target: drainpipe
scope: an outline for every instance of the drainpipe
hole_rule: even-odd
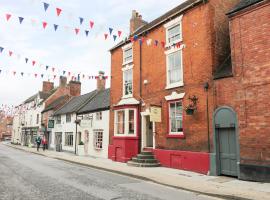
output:
[[[204,85],[204,89],[206,92],[206,96],[207,94],[206,99],[206,103],[207,119],[207,133],[208,143],[207,141],[208,145],[208,153],[210,153],[210,134],[209,119],[209,96],[208,94],[209,84],[207,81]]]
[[[139,147],[139,151],[137,152],[141,152],[141,143],[142,139],[141,126],[141,108],[142,94],[141,96],[142,90],[142,83],[141,85],[142,77],[142,43],[139,42],[140,47],[139,48],[139,54],[140,58],[139,63],[139,71],[140,69],[139,76],[139,92],[140,102],[138,110],[138,123],[139,125],[138,130],[141,134],[140,133]]]
[[[76,126],[75,135],[75,156],[77,153],[77,127],[78,123],[77,119],[77,115],[76,113],[76,118],[75,122]]]

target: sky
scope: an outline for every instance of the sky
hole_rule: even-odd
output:
[[[98,75],[98,71],[104,71],[106,75],[110,76],[110,54],[108,50],[129,34],[129,21],[131,17],[132,10],[137,10],[142,16],[145,21],[151,21],[183,2],[185,0],[137,0],[133,1],[127,0],[59,0],[0,0],[0,47],[5,48],[0,55],[0,104],[14,105],[18,105],[28,98],[42,89],[42,81],[48,80],[53,81],[56,87],[59,83],[59,79],[53,79],[54,75],[62,75],[64,70],[66,76],[68,72],[72,72],[71,76],[81,74],[82,94],[92,91],[96,88],[96,81],[86,77]],[[104,33],[109,33],[109,28],[113,28],[113,34],[117,35],[119,29],[123,34],[114,41],[112,36],[109,36],[107,40],[104,39]],[[49,3],[49,6],[46,12],[44,10],[43,2]],[[59,17],[56,13],[56,7],[62,10]],[[57,31],[54,31],[53,23],[59,25]],[[19,23],[18,17],[24,17],[22,24]],[[10,20],[6,21],[6,14],[11,14]],[[90,20],[94,22],[92,30],[89,25]],[[46,22],[47,26],[44,30],[41,22]],[[80,29],[78,35],[75,34],[75,27]],[[84,30],[89,30],[88,38],[85,35]],[[80,24],[80,16],[84,19],[82,24]],[[109,87],[110,78],[107,82],[107,87]],[[33,59],[36,63],[33,67],[32,63]],[[25,58],[30,58],[27,64]],[[82,79],[82,74],[85,74],[85,79]],[[42,79],[39,74],[44,74]],[[10,56],[9,51],[14,53]],[[34,74],[38,74],[36,79]],[[48,64],[48,70],[45,69]],[[14,77],[14,70],[16,73]],[[24,73],[22,77],[21,72]]]

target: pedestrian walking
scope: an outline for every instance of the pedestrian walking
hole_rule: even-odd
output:
[[[41,137],[39,135],[36,139],[37,149],[38,152],[39,150],[39,149],[41,142]]]
[[[43,148],[43,150],[44,152],[47,147],[47,141],[45,136],[43,136],[42,142]]]

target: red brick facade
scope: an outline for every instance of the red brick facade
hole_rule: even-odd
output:
[[[240,165],[270,166],[270,139],[269,135],[270,125],[270,99],[269,95],[270,91],[270,40],[270,5],[269,1],[262,1],[262,2],[241,11],[230,17],[230,31],[233,71],[233,77],[217,80],[215,82],[215,103],[216,107],[225,106],[230,106],[237,114],[239,129]],[[255,171],[262,171],[260,168]]]
[[[140,102],[138,109],[139,113],[138,118],[138,134],[132,139],[136,142],[128,146],[118,144],[125,138],[114,137],[114,110],[118,109],[116,105],[120,102],[123,95],[123,74],[122,70],[123,56],[122,46],[116,48],[111,51],[111,97],[110,138],[109,157],[115,160],[122,161],[126,161],[140,151],[141,137],[141,117],[140,112],[144,112],[152,105],[157,105],[161,107],[161,123],[155,123],[155,142],[156,154],[161,164],[165,166],[207,173],[209,169],[209,143],[213,143],[208,138],[208,128],[212,127],[212,113],[214,112],[213,99],[213,74],[216,69],[229,53],[229,29],[228,20],[225,14],[239,1],[225,1],[211,0],[206,2],[202,2],[192,8],[187,9],[171,19],[166,20],[158,26],[143,34],[144,40],[141,46],[139,42],[133,42],[133,97]],[[165,90],[167,77],[165,49],[160,45],[156,46],[152,45],[148,46],[146,42],[149,38],[160,41],[166,41],[166,30],[163,25],[171,20],[182,15],[182,28],[183,40],[181,44],[182,51],[184,86]],[[183,136],[170,137],[168,134],[168,101],[164,98],[173,92],[180,93],[185,93],[184,97],[181,101],[185,107],[189,104],[189,97],[194,95],[198,98],[197,111],[191,116],[186,115],[183,111]],[[205,91],[204,87],[207,82],[210,86],[208,91]],[[191,167],[192,162],[195,166],[198,162],[204,163],[197,167]],[[207,114],[207,92],[209,97],[208,108],[209,112]],[[123,159],[117,157],[117,152],[121,155]],[[125,152],[125,148],[129,149],[129,153]],[[211,137],[212,132],[210,128],[209,133]],[[162,159],[165,157],[170,157],[167,159]],[[209,124],[207,119],[209,116]]]
[[[0,141],[4,140],[6,138],[11,138],[12,134],[12,125],[13,117],[6,116],[4,115],[0,112]]]

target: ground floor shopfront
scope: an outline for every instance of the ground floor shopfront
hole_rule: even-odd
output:
[[[20,130],[22,131],[21,136],[21,143],[23,146],[27,146],[31,147],[36,145],[36,142],[35,142],[38,135],[39,127],[24,127]]]

